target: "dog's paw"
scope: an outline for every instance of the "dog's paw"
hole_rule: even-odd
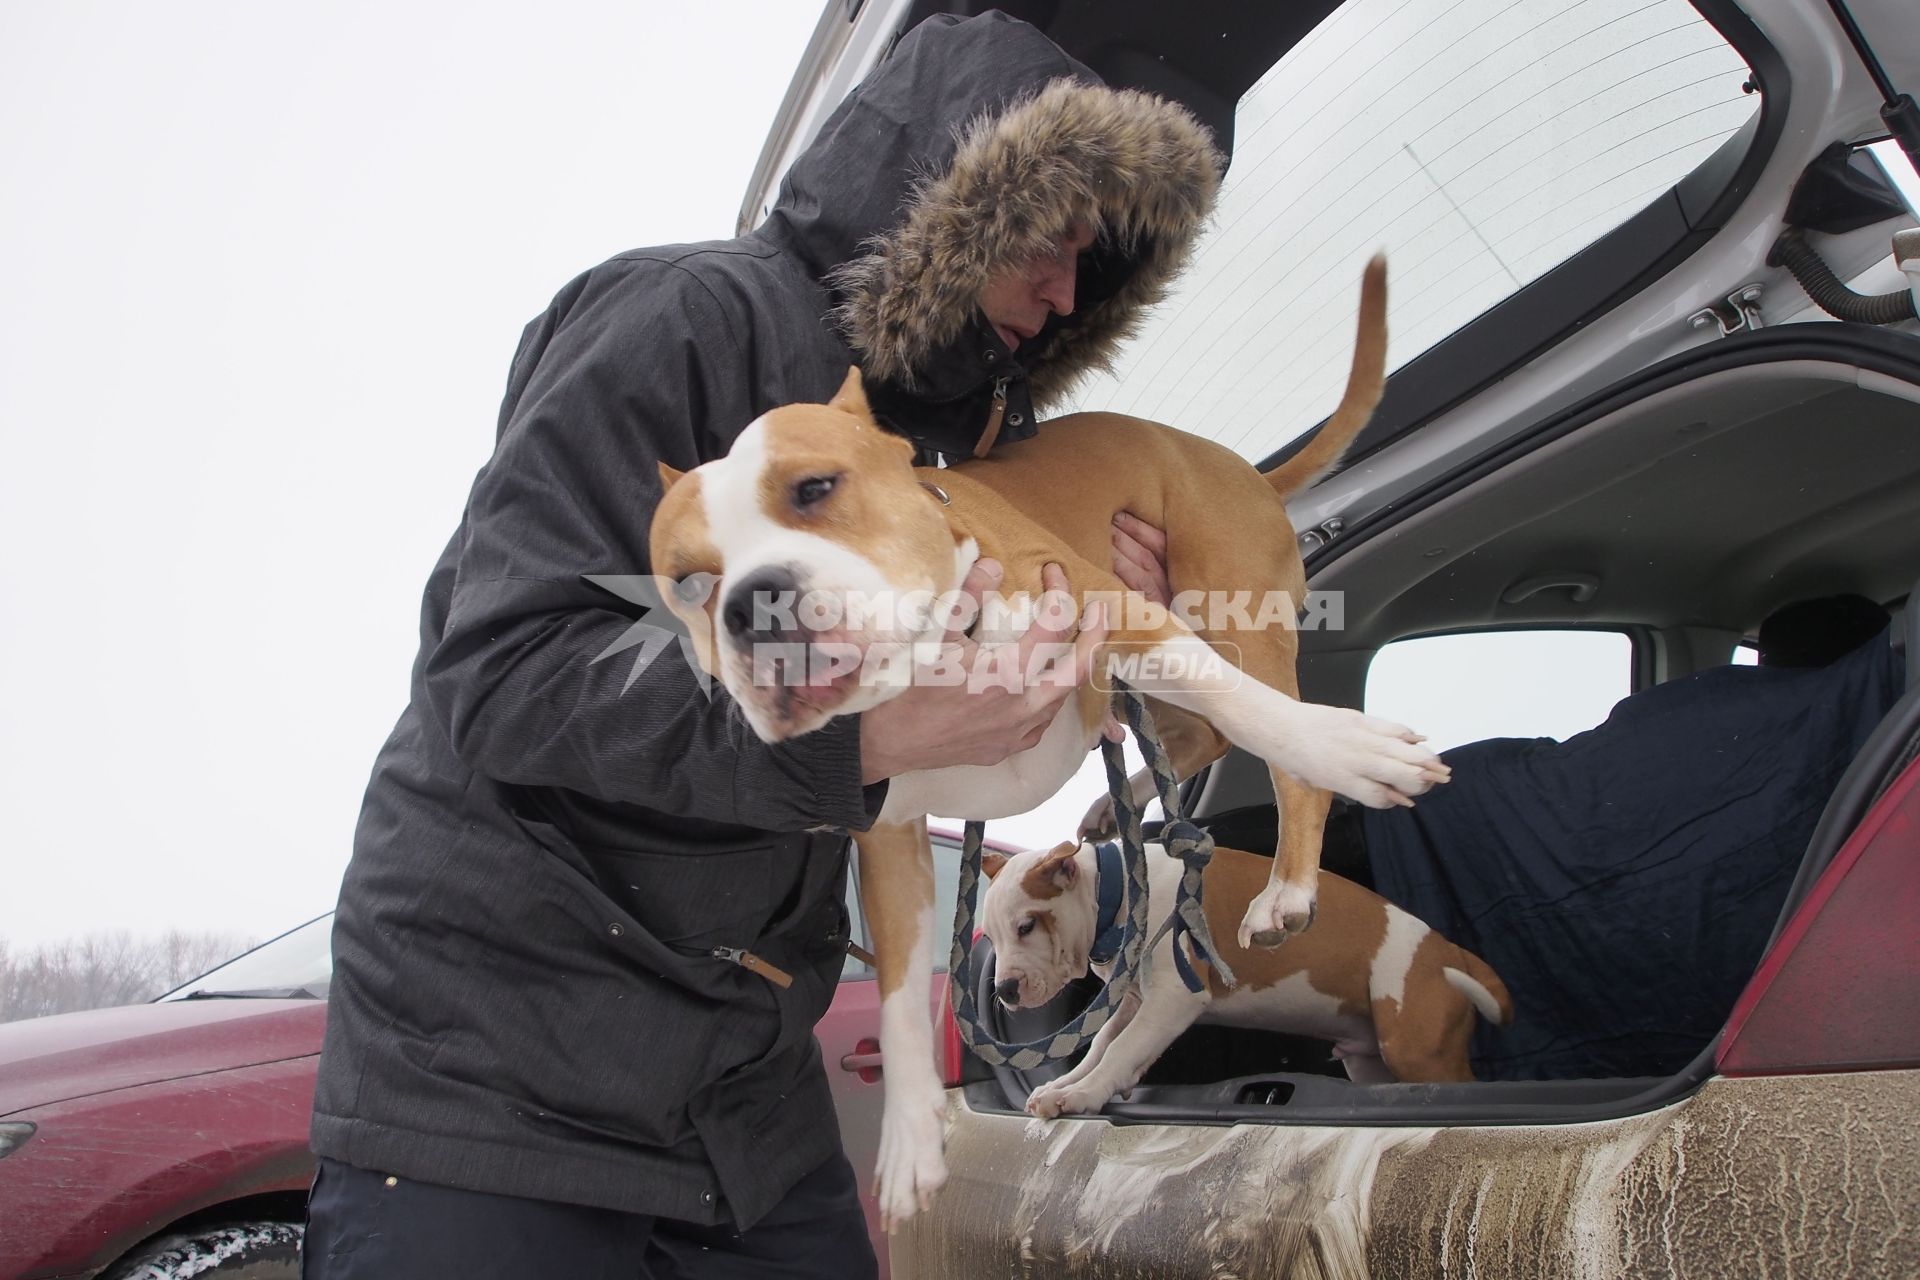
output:
[[[1057,1100],[1061,1091],[1056,1085],[1048,1084],[1031,1091],[1024,1108],[1029,1115],[1040,1121],[1052,1120],[1061,1113]]]
[[[897,1090],[890,1086],[884,1109],[875,1187],[883,1231],[889,1232],[931,1205],[932,1195],[944,1184],[947,1174],[943,1150],[946,1114],[945,1092],[936,1089],[926,1096],[911,1096],[907,1090]]]
[[[1101,1110],[1114,1095],[1114,1089],[1095,1076],[1063,1087],[1057,1083],[1043,1086],[1029,1096],[1026,1110],[1040,1120],[1051,1120],[1062,1115],[1093,1114]]]
[[[1238,941],[1241,949],[1277,947],[1290,936],[1305,931],[1312,923],[1316,908],[1316,894],[1301,886],[1280,882],[1270,884],[1249,903],[1238,931]]]
[[[1373,808],[1411,805],[1413,798],[1450,779],[1450,768],[1409,728],[1347,708],[1297,703],[1303,718],[1299,734],[1290,736],[1286,757],[1274,763],[1312,785],[1342,794]]]
[[[1076,835],[1082,839],[1109,839],[1117,835],[1118,831],[1114,813],[1113,800],[1111,794],[1103,794],[1089,807],[1080,822]]]

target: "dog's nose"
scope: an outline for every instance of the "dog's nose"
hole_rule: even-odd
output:
[[[1015,977],[997,981],[995,987],[996,996],[1004,1004],[1010,1007],[1017,1006],[1019,995],[1019,981]]]
[[[798,630],[795,615],[798,591],[797,578],[791,569],[783,566],[770,566],[756,570],[729,590],[722,607],[723,622],[729,636],[742,643],[781,642]]]

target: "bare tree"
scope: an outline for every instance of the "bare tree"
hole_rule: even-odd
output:
[[[158,935],[135,936],[124,930],[91,934],[19,951],[0,938],[0,1022],[146,1001],[210,969],[254,945],[241,935],[172,931]]]

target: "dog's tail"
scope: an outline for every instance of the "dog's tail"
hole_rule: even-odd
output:
[[[1501,1027],[1510,1026],[1515,1016],[1510,994],[1501,979],[1484,960],[1463,948],[1456,947],[1454,959],[1457,965],[1442,966],[1445,980],[1464,996],[1488,1022]]]
[[[1333,467],[1369,420],[1383,393],[1387,344],[1386,311],[1386,266],[1384,254],[1376,254],[1367,264],[1363,276],[1356,347],[1346,391],[1334,412],[1303,449],[1265,475],[1268,481],[1283,500],[1308,486]]]

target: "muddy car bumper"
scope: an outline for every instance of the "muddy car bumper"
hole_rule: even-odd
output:
[[[1920,1070],[1713,1081],[1684,1099],[1653,1113],[1599,1122],[1491,1127],[1373,1127],[1117,1125],[1098,1119],[1042,1122],[972,1109],[960,1093],[950,1094],[949,1181],[933,1207],[893,1240],[893,1274],[903,1280],[974,1280],[978,1277],[1414,1277],[1471,1274],[1486,1280],[1578,1277],[1911,1276],[1920,1271]]]

